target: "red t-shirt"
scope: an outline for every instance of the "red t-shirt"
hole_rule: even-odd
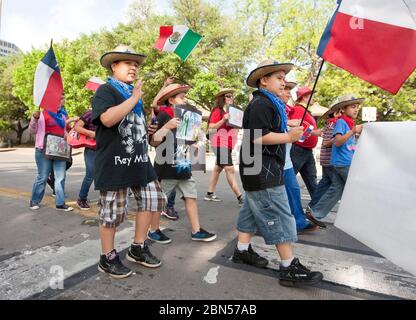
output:
[[[217,131],[216,133],[212,135],[212,146],[216,148],[220,147],[221,148],[227,148],[233,150],[237,142],[238,129],[233,128],[228,126],[224,123]],[[209,124],[215,124],[222,120],[226,112],[218,108],[215,108],[212,113]]]
[[[318,137],[310,135],[303,143],[297,142],[295,144],[306,149],[312,149],[316,147],[318,143]],[[290,120],[299,119],[301,120],[304,114],[305,110],[305,108],[298,104],[297,105],[293,107],[292,111],[290,112],[289,117]],[[309,112],[307,112],[306,115],[304,122],[303,121],[304,133],[311,125],[315,128],[313,130],[317,130],[317,125],[315,120]]]
[[[52,134],[63,137],[65,133],[64,128],[60,127],[54,118],[46,111],[43,111],[43,113],[45,120],[45,133],[48,134]]]

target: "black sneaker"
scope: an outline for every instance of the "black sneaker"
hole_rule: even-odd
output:
[[[232,258],[232,260],[234,263],[251,265],[260,268],[264,268],[268,265],[269,261],[259,255],[253,250],[251,245],[250,245],[247,251],[239,251],[237,247]]]
[[[167,208],[166,211],[162,211],[161,214],[163,216],[170,220],[171,220],[175,221],[179,219],[179,216],[177,211],[173,208]]]
[[[100,261],[98,266],[98,270],[103,273],[105,273],[116,279],[122,279],[131,276],[132,272],[130,269],[123,265],[118,254],[117,254],[114,260],[109,260],[107,258],[105,254],[100,257]]]
[[[167,237],[160,229],[152,233],[149,229],[148,235],[148,239],[157,243],[164,244],[169,244],[173,241],[168,237]]]
[[[80,198],[77,202],[77,205],[81,210],[86,211],[91,209],[89,205],[87,200],[81,199]]]
[[[301,264],[298,258],[295,258],[292,262],[290,266],[286,268],[281,266],[280,269],[280,284],[283,286],[287,286],[291,287],[300,286],[315,285],[323,280],[323,274],[319,272],[313,272]]]
[[[150,252],[149,247],[145,244],[144,248],[141,248],[141,246],[136,246],[132,245],[129,250],[126,257],[128,261],[142,265],[149,268],[157,268],[161,266],[161,261]]]
[[[192,240],[194,241],[207,242],[211,242],[217,239],[217,235],[209,232],[201,228],[200,227],[200,231],[194,234],[192,234]]]
[[[61,206],[56,206],[56,210],[59,211],[69,212],[74,210],[75,209],[67,205],[63,205]]]

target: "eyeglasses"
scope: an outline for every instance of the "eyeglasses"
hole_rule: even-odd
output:
[[[233,97],[233,95],[232,95],[228,94],[230,95],[225,95],[225,98],[229,98],[232,99]]]

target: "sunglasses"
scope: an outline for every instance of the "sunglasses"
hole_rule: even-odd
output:
[[[231,98],[232,100],[233,96],[234,95],[227,94],[229,95],[225,95],[225,98]]]

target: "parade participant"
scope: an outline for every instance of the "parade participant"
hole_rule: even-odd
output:
[[[311,271],[301,264],[298,258],[294,258],[292,243],[298,241],[295,220],[290,211],[289,203],[284,185],[283,172],[285,161],[285,144],[294,142],[299,140],[303,133],[303,127],[295,127],[287,133],[287,122],[286,107],[283,101],[277,97],[282,94],[285,87],[285,75],[293,69],[293,64],[287,63],[279,63],[272,60],[266,60],[260,64],[252,71],[247,80],[248,86],[259,89],[253,93],[254,98],[244,112],[243,128],[245,129],[240,160],[240,174],[246,194],[244,204],[239,214],[237,229],[238,229],[238,242],[232,260],[237,263],[244,263],[259,267],[266,267],[268,263],[267,259],[259,256],[253,249],[250,243],[258,228],[267,245],[275,245],[281,259],[280,272],[280,284],[285,286],[312,285],[321,281],[324,276],[320,273]],[[261,172],[254,175],[252,171],[257,161]],[[244,148],[249,148],[250,158],[246,159]]]
[[[331,165],[332,147],[334,139],[333,134],[335,125],[338,119],[341,115],[339,104],[331,107],[321,118],[324,119],[328,118],[325,126],[323,132],[323,140],[321,148],[320,158],[320,162],[322,169],[322,178],[319,183],[310,203],[309,203],[306,211],[310,212],[310,208],[316,205],[332,184],[334,169],[332,165]]]
[[[305,133],[309,127],[314,127],[311,133],[304,142],[296,142],[291,149],[291,157],[296,175],[300,173],[311,197],[312,197],[317,186],[317,173],[316,164],[313,152],[313,150],[317,145],[318,141],[318,137],[322,135],[322,130],[317,129],[317,125],[315,120],[309,112],[307,112],[303,124]],[[311,89],[307,87],[302,87],[297,90],[297,100],[295,105],[289,116],[291,120],[302,120],[310,97],[312,93]]]
[[[357,140],[363,129],[362,125],[356,125],[355,121],[358,115],[359,107],[365,100],[361,98],[357,100],[352,94],[348,94],[341,97],[333,105],[332,109],[341,109],[341,116],[337,121],[334,128],[333,133],[334,138],[332,148],[331,164],[334,169],[331,186],[321,198],[318,203],[310,208],[310,212],[306,212],[308,219],[321,227],[325,228],[325,224],[317,219],[324,219],[342,197],[343,191],[347,180],[348,174],[357,145]]]
[[[43,154],[45,139],[46,134],[52,134],[57,136],[64,137],[65,131],[65,127],[68,115],[64,107],[65,98],[64,93],[61,98],[61,105],[57,113],[45,110],[41,112],[38,111],[33,114],[29,127],[32,134],[36,134],[35,156],[38,172],[38,174],[33,186],[32,194],[30,204],[30,209],[34,210],[38,210],[45,193],[45,189],[49,175],[54,172],[54,187],[56,210],[68,212],[73,210],[73,208],[65,204],[65,185],[67,161],[63,160],[56,160],[48,158]]]
[[[95,154],[96,155],[95,149],[85,147],[84,154],[84,158],[86,173],[82,183],[77,202],[78,207],[82,210],[89,210],[91,209],[88,203],[88,196],[91,185],[94,180]],[[74,129],[77,133],[84,135],[94,140],[96,136],[96,131],[97,127],[92,122],[92,108],[84,114],[81,117],[75,124]]]
[[[291,211],[296,221],[296,226],[298,234],[301,234],[317,230],[316,225],[309,222],[305,217],[301,200],[301,190],[294,171],[292,161],[290,155],[290,151],[292,147],[291,142],[286,145],[286,155],[284,171],[284,183],[288,198]],[[297,84],[293,82],[286,82],[284,91],[280,97],[282,101],[286,104],[286,111],[289,115],[291,108],[288,104],[291,97],[291,91],[295,88]],[[288,120],[288,131],[292,127],[300,126],[300,120]]]
[[[178,143],[176,136],[176,130],[179,124],[178,118],[172,118],[171,115],[175,115],[175,105],[184,105],[187,103],[186,94],[191,87],[177,84],[172,84],[161,90],[159,94],[158,104],[167,106],[169,107],[157,116],[158,130],[155,134],[151,136],[151,145],[156,147],[155,169],[161,182],[162,188],[168,196],[174,188],[178,196],[185,201],[185,207],[192,229],[191,237],[193,241],[198,241],[209,242],[216,240],[216,235],[201,228],[199,218],[197,203],[197,192],[196,183],[192,176],[190,162],[182,161],[186,159],[186,146]],[[164,238],[158,226],[158,222],[155,218],[152,222],[152,229],[149,233],[149,238],[153,240],[159,240],[160,237]]]
[[[102,66],[112,74],[109,80],[97,90],[93,100],[92,122],[97,126],[96,137],[97,143],[95,167],[95,188],[100,191],[99,210],[100,225],[99,229],[102,249],[98,270],[118,279],[125,278],[131,275],[132,271],[123,264],[114,246],[116,229],[125,219],[128,213],[127,200],[127,191],[130,187],[137,203],[136,226],[134,241],[127,253],[127,260],[151,268],[160,267],[161,261],[151,253],[148,246],[145,242],[150,224],[153,215],[159,215],[166,205],[166,197],[162,191],[155,172],[148,156],[148,135],[142,100],[142,89],[143,83],[139,81],[133,86],[136,79],[139,67],[144,63],[146,56],[137,53],[130,47],[121,45],[114,50],[103,55],[100,61]]]
[[[230,89],[222,89],[216,96],[215,106],[211,113],[208,123],[208,131],[211,137],[211,144],[216,156],[216,164],[213,170],[210,181],[208,191],[204,199],[206,201],[220,202],[222,201],[219,197],[215,195],[215,191],[220,174],[224,169],[228,183],[237,198],[238,203],[241,207],[244,202],[243,196],[238,186],[235,176],[235,171],[232,156],[232,152],[237,143],[238,130],[227,125],[227,122],[229,118],[227,107],[233,105],[234,101],[234,90]]]

